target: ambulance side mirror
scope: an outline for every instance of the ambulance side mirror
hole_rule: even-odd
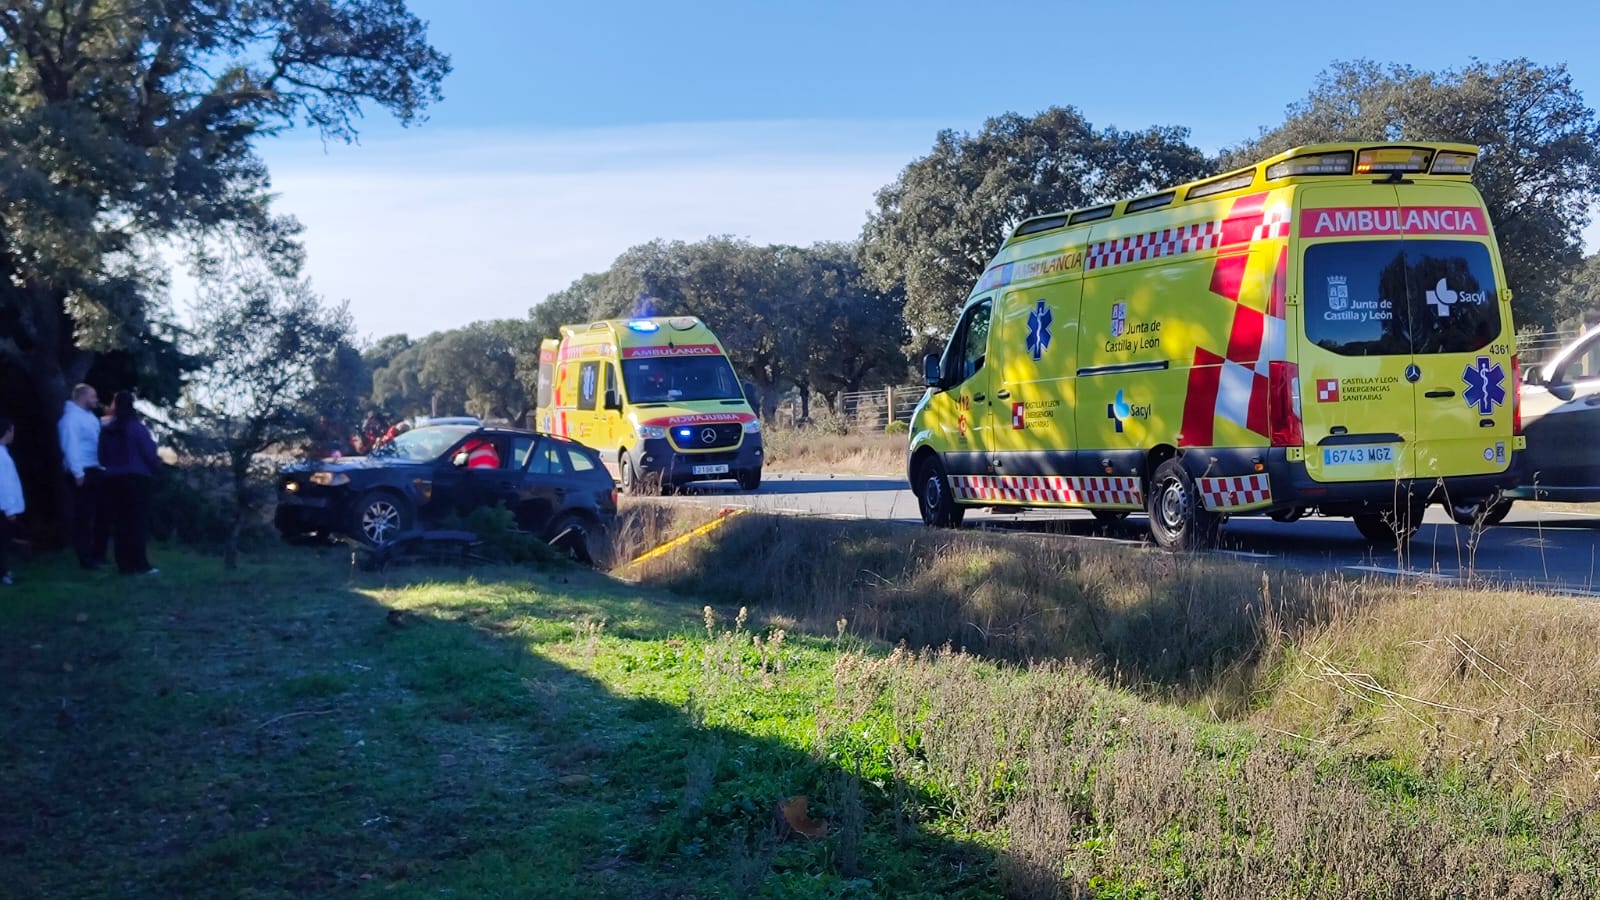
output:
[[[615,388],[607,388],[604,395],[603,408],[607,410],[614,410],[621,411],[622,407],[618,393]]]
[[[939,355],[934,354],[927,354],[924,358],[924,380],[927,387],[938,389],[942,387],[942,374]]]
[[[1540,386],[1544,384],[1544,379],[1540,368],[1535,366],[1531,366],[1524,370],[1522,380],[1523,384],[1533,386]]]

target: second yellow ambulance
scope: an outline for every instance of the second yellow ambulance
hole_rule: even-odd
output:
[[[703,322],[692,316],[608,320],[561,327],[561,338],[542,342],[536,404],[536,423],[539,431],[571,438],[598,450],[627,494],[653,492],[697,481],[733,478],[745,491],[760,488],[764,456],[760,426],[719,340]]]
[[[1478,148],[1456,143],[1318,145],[1291,150],[1246,168],[1146,196],[1024,221],[1004,244],[972,292],[943,354],[926,360],[928,391],[913,419],[907,473],[927,523],[952,526],[971,507],[1082,507],[1107,520],[1144,510],[1155,542],[1170,549],[1207,546],[1226,517],[1262,513],[1287,522],[1309,513],[1353,517],[1360,532],[1375,543],[1403,542],[1416,528],[1426,503],[1484,497],[1515,484],[1513,457],[1523,446],[1517,407],[1518,370],[1509,292],[1489,217],[1470,179]]]

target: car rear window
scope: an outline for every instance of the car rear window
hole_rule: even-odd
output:
[[[1357,356],[1453,353],[1479,350],[1499,336],[1503,325],[1487,246],[1476,242],[1437,240],[1382,240],[1322,244],[1309,247],[1304,255],[1304,324],[1307,337],[1320,347],[1339,354]]]
[[[597,468],[597,463],[586,452],[570,447],[567,450],[569,469],[575,473],[591,472]]]

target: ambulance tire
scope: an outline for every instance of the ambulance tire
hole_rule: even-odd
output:
[[[1380,549],[1408,549],[1411,540],[1421,526],[1426,509],[1426,503],[1413,502],[1407,508],[1397,508],[1396,512],[1368,513],[1355,516],[1354,521],[1359,532],[1369,543]]]
[[[653,484],[648,480],[640,476],[631,463],[625,450],[620,455],[619,463],[621,487],[622,493],[632,496],[640,496],[656,493],[660,490],[652,491]]]
[[[1457,524],[1467,527],[1486,527],[1499,524],[1512,509],[1513,501],[1503,497],[1492,497],[1469,503],[1450,504],[1449,509],[1452,518]]]
[[[1147,506],[1152,536],[1156,544],[1164,549],[1178,551],[1209,549],[1216,544],[1221,523],[1220,517],[1204,509],[1199,502],[1199,493],[1192,477],[1176,457],[1161,463],[1156,469],[1149,483]]]
[[[947,475],[942,465],[936,457],[931,457],[919,469],[917,493],[921,515],[925,524],[931,527],[959,528],[964,518],[965,509],[955,503]]]
[[[737,476],[737,481],[741,489],[747,491],[755,491],[760,488],[762,477],[762,470],[759,468],[740,471]]]

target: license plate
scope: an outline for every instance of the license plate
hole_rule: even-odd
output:
[[[729,465],[725,464],[716,464],[714,465],[697,465],[692,467],[692,474],[699,475],[726,474],[729,472]]]
[[[1349,446],[1323,448],[1323,461],[1326,466],[1383,463],[1394,463],[1394,448],[1390,446]]]

